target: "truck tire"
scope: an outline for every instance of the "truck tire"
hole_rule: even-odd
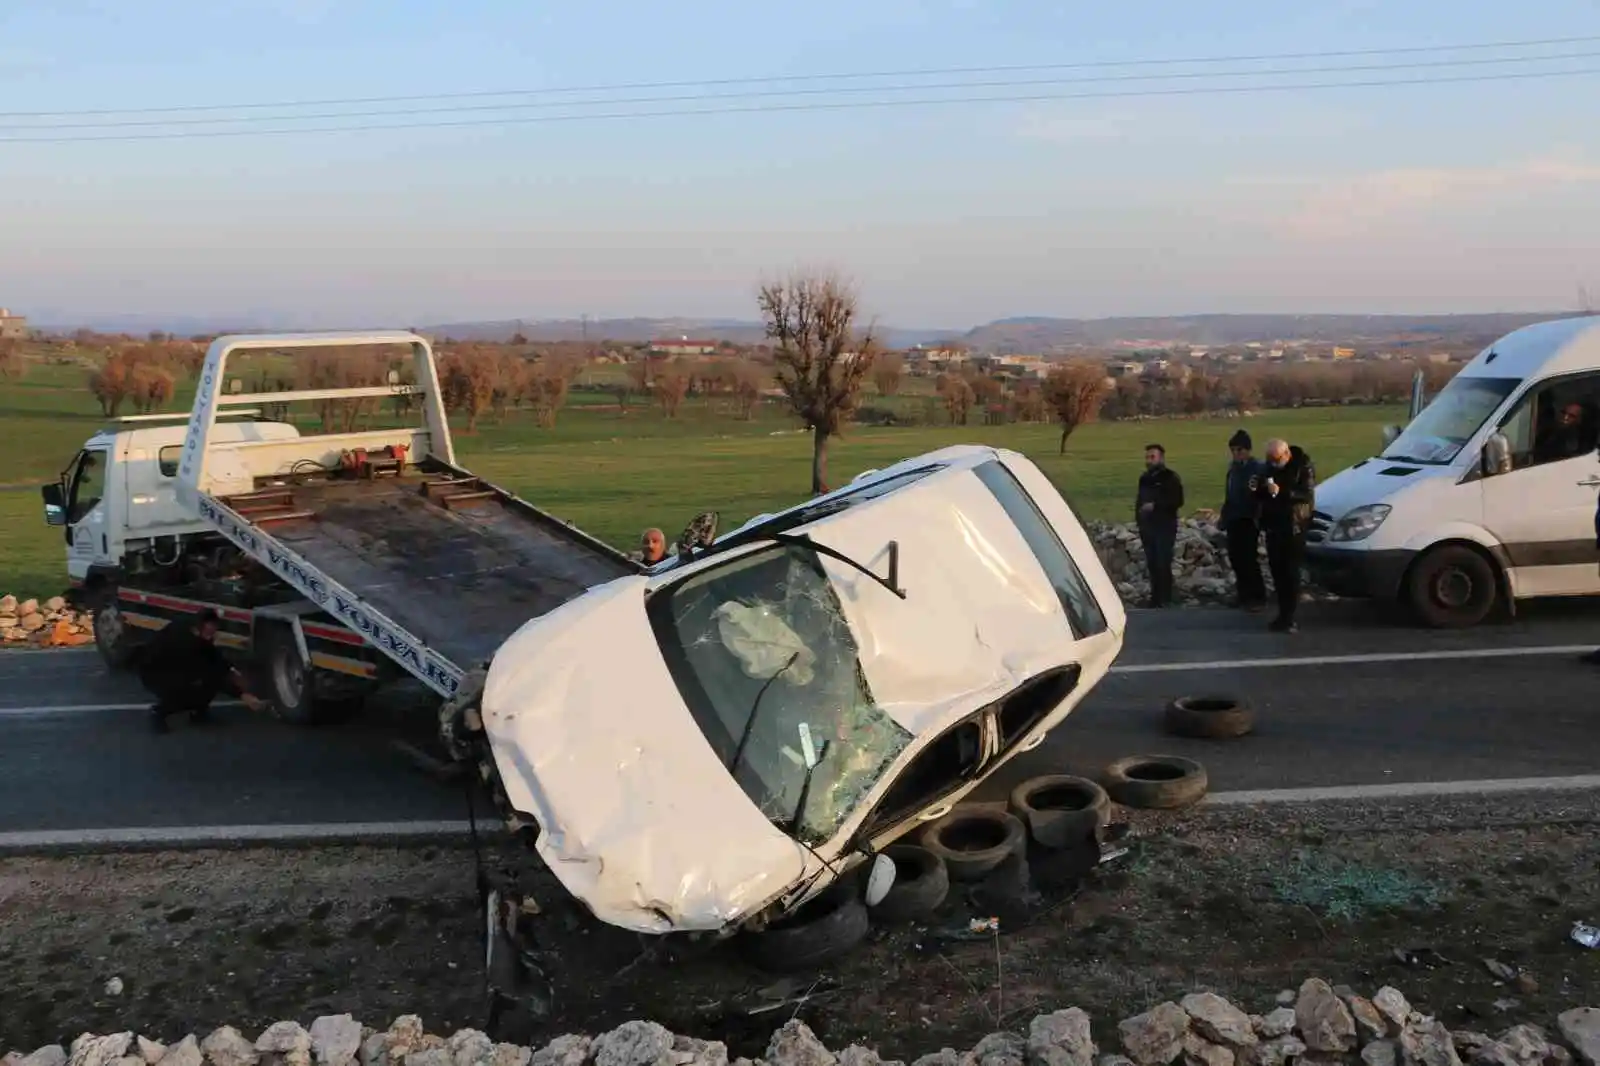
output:
[[[291,724],[306,726],[328,724],[348,718],[360,705],[359,700],[331,700],[319,696],[315,671],[303,661],[292,632],[285,626],[271,625],[256,633],[256,657],[260,679],[265,687],[264,697],[269,703],[276,717]]]
[[[1426,552],[1412,567],[1406,583],[1406,596],[1414,613],[1427,626],[1433,628],[1464,628],[1477,625],[1491,613],[1498,598],[1497,576],[1493,565],[1474,549],[1460,545],[1444,545]]]
[[[115,596],[102,601],[96,608],[92,623],[96,647],[105,665],[112,671],[127,670],[132,664],[136,646],[121,615]]]

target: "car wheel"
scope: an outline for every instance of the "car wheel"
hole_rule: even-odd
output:
[[[789,972],[814,969],[849,952],[865,940],[870,928],[867,906],[853,890],[854,880],[828,887],[818,896],[759,932],[745,933],[742,938],[746,957],[757,967],[776,972]]]
[[[1190,806],[1200,801],[1208,790],[1208,779],[1204,767],[1196,761],[1173,756],[1155,755],[1129,757],[1110,764],[1102,774],[1102,782],[1112,800],[1120,805],[1137,809],[1174,810]]]
[[[948,895],[950,884],[949,874],[942,859],[924,847],[910,844],[898,844],[886,848],[884,852],[895,864],[895,881],[886,896],[869,912],[873,918],[888,922],[910,922],[930,914],[943,904]]]
[[[1181,737],[1207,739],[1235,738],[1249,734],[1254,728],[1253,710],[1245,700],[1225,696],[1200,696],[1175,698],[1167,707],[1164,723],[1167,732]]]
[[[921,833],[920,844],[944,861],[951,881],[970,882],[980,880],[999,866],[1011,855],[1026,848],[1026,831],[1021,822],[1009,813],[980,807],[954,811],[929,826]]]
[[[1105,790],[1093,780],[1069,775],[1045,775],[1022,782],[1010,793],[1009,806],[1011,812],[1027,826],[1034,841],[1045,848],[1060,849],[1096,841],[1100,829],[1109,822],[1110,799]]]
[[[100,605],[93,616],[93,628],[96,647],[103,661],[111,671],[120,671],[126,669],[132,664],[136,646],[114,598]]]
[[[1425,625],[1434,628],[1462,628],[1477,625],[1485,619],[1494,607],[1498,596],[1495,570],[1491,563],[1475,550],[1459,545],[1446,545],[1427,552],[1413,567],[1407,580],[1407,593],[1411,608]]]

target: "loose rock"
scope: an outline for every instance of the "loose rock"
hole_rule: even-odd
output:
[[[1412,1013],[1412,1008],[1404,995],[1392,986],[1383,986],[1372,999],[1375,1008],[1386,1020],[1396,1033],[1406,1025]]]
[[[1259,1030],[1261,1038],[1272,1039],[1292,1033],[1295,1027],[1297,1019],[1295,1011],[1288,1007],[1282,1007],[1274,1010],[1262,1018]]]
[[[99,1037],[86,1035],[74,1043],[69,1059],[69,1066],[112,1066],[124,1057],[133,1041],[133,1035],[130,1031],[118,1034]]]
[[[167,1050],[165,1045],[153,1040],[148,1039],[143,1036],[138,1036],[136,1042],[140,1057],[149,1066],[153,1066],[161,1060]]]
[[[1250,1046],[1258,1042],[1248,1015],[1220,996],[1208,992],[1187,995],[1179,1003],[1190,1017],[1195,1030],[1207,1040],[1234,1048]]]
[[[160,1060],[162,1066],[202,1066],[204,1060],[199,1043],[194,1035],[190,1034],[177,1043],[169,1046]]]
[[[416,1015],[404,1015],[395,1019],[387,1032],[384,1046],[389,1058],[394,1059],[409,1055],[424,1048],[426,1034],[420,1017]]]
[[[1035,1017],[1030,1024],[1026,1045],[1026,1057],[1030,1066],[1092,1066],[1097,1050],[1092,1037],[1091,1020],[1085,1012],[1076,1007]]]
[[[506,1043],[499,1043],[494,1045],[489,1058],[489,1066],[528,1066],[533,1052],[528,1048]]]
[[[22,1058],[19,1066],[65,1066],[68,1057],[66,1049],[59,1045],[48,1045],[37,1049]]]
[[[589,1036],[568,1034],[556,1038],[543,1048],[531,1055],[530,1066],[583,1066],[588,1061],[593,1042]]]
[[[1399,1042],[1406,1066],[1460,1066],[1460,1061],[1450,1033],[1442,1023],[1432,1019],[1426,1019],[1421,1022],[1412,1022],[1401,1031]]]
[[[1398,1059],[1397,1045],[1392,1041],[1384,1039],[1370,1041],[1363,1047],[1360,1054],[1364,1066],[1396,1066]]]
[[[481,1066],[488,1058],[493,1048],[493,1043],[487,1035],[477,1030],[468,1029],[459,1031],[450,1037],[447,1043],[454,1066]]]
[[[1022,1066],[1028,1051],[1028,1043],[1020,1035],[1010,1032],[995,1032],[981,1039],[971,1052],[971,1056],[979,1066]]]
[[[1190,1029],[1182,1038],[1182,1060],[1185,1066],[1235,1066],[1235,1055],[1232,1049],[1211,1042]]]
[[[786,1023],[773,1034],[766,1053],[766,1060],[773,1066],[833,1066],[837,1061],[806,1024],[796,1019]],[[622,1063],[609,1064],[601,1061],[597,1050],[595,1066],[630,1066]]]
[[[1300,1037],[1311,1051],[1340,1054],[1354,1049],[1356,1041],[1355,1023],[1348,1009],[1326,982],[1316,978],[1305,980],[1300,989],[1295,1008]]]
[[[319,1066],[348,1066],[360,1050],[362,1042],[362,1026],[348,1014],[318,1017],[309,1029],[312,1049]]]
[[[671,1054],[671,1059],[675,1066],[728,1066],[728,1054],[726,1045],[720,1041],[707,1041],[680,1035],[675,1038]]]
[[[253,1043],[245,1039],[237,1030],[230,1026],[223,1026],[212,1033],[201,1042],[201,1049],[212,1066],[255,1066],[261,1057]]]
[[[1557,1017],[1558,1031],[1587,1066],[1597,1066],[1600,1062],[1600,1010],[1589,1006],[1566,1011]]]
[[[416,1051],[406,1056],[406,1066],[453,1066],[453,1057],[448,1047],[441,1046]]]
[[[1122,1021],[1118,1028],[1124,1050],[1138,1066],[1167,1066],[1183,1052],[1183,1038],[1189,1029],[1189,1015],[1177,1003],[1165,1002],[1144,1013]]]

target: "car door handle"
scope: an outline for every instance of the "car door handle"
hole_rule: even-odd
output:
[[[918,817],[918,821],[924,822],[935,821],[948,815],[953,809],[953,804],[943,804],[923,812]]]

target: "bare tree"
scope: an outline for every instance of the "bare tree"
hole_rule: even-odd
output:
[[[775,360],[777,385],[783,390],[794,413],[804,422],[813,435],[812,493],[826,493],[827,440],[840,433],[858,404],[862,382],[871,371],[878,346],[870,326],[859,336],[854,325],[858,311],[856,294],[843,280],[832,274],[796,274],[786,281],[762,284],[757,300],[766,324],[766,336],[776,342]]]
[[[691,377],[688,369],[681,360],[676,359],[657,368],[654,373],[653,392],[668,418],[676,418],[680,407],[689,390]]]
[[[530,366],[528,379],[530,399],[534,408],[536,423],[543,428],[554,428],[560,411],[565,405],[571,385],[581,368],[581,363],[570,355],[557,353],[547,356]]]
[[[880,396],[891,397],[898,393],[904,376],[904,359],[899,352],[886,352],[880,354],[875,361],[872,372],[875,387]]]
[[[1046,401],[1053,410],[1061,428],[1059,451],[1064,454],[1067,441],[1073,431],[1080,425],[1094,420],[1106,398],[1108,391],[1104,367],[1088,362],[1070,362],[1053,368],[1045,381],[1044,392]]]
[[[941,374],[936,378],[935,387],[937,395],[942,399],[952,424],[967,425],[970,411],[976,399],[975,392],[971,384],[965,377],[948,374]]]
[[[741,359],[732,365],[732,387],[740,417],[746,421],[752,420],[760,404],[765,381],[765,375],[759,366],[749,360]]]

